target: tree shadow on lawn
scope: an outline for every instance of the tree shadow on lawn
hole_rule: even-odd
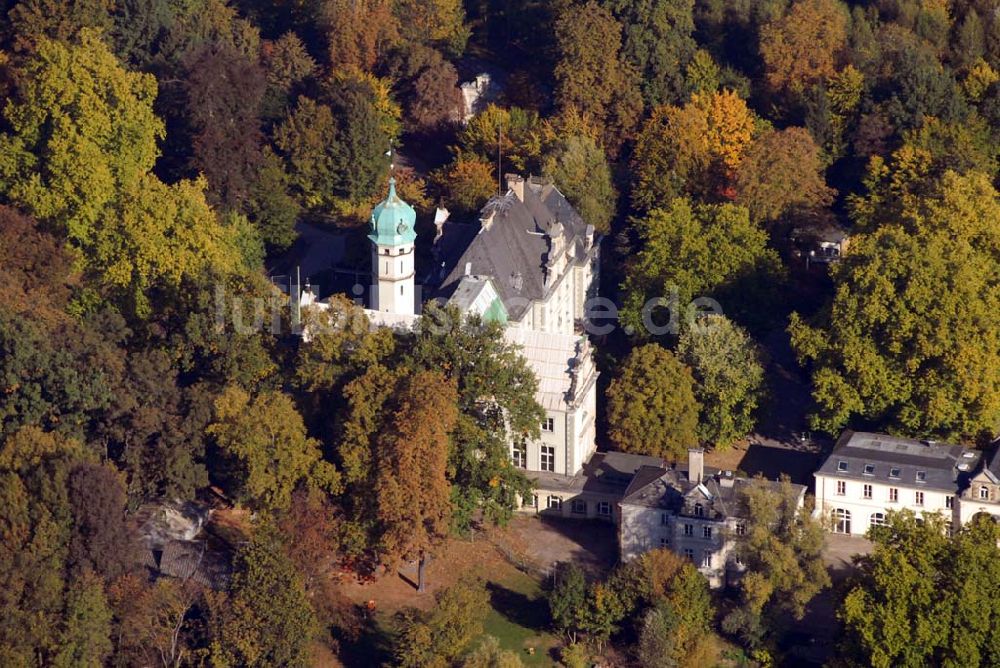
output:
[[[493,582],[488,582],[486,586],[491,598],[491,607],[509,621],[519,626],[530,629],[538,633],[543,633],[547,631],[549,621],[548,606],[547,601],[541,596],[533,598]]]
[[[362,629],[356,638],[346,637],[334,628],[334,636],[339,644],[337,655],[345,666],[379,666],[392,661],[395,638],[385,619],[381,619],[374,617],[367,617],[364,622]]]

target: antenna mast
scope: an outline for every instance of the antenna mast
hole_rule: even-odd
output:
[[[502,195],[502,164],[501,160],[502,156],[502,122],[498,126],[498,139],[497,162],[497,194],[498,196]]]

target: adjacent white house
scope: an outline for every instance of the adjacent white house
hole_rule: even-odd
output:
[[[735,543],[746,528],[740,497],[742,490],[751,485],[763,485],[779,489],[782,483],[738,476],[731,472],[705,468],[703,449],[690,449],[686,470],[665,466],[644,466],[638,470],[626,490],[620,503],[619,545],[621,560],[628,561],[651,549],[668,548],[692,560],[713,588],[724,586],[743,570],[734,554]],[[792,485],[799,508],[803,505],[806,491],[803,485]]]
[[[996,442],[990,456],[982,456],[980,465],[973,473],[966,488],[960,492],[955,517],[960,525],[964,525],[981,512],[1000,519],[1000,442]]]
[[[942,513],[955,529],[981,509],[992,514],[1000,514],[995,506],[996,492],[988,478],[996,475],[990,469],[982,470],[982,452],[962,446],[849,430],[841,435],[831,453],[815,474],[816,496],[816,512],[834,533],[862,536],[873,526],[883,524],[890,510],[910,509],[919,516],[928,513]],[[973,478],[978,476],[983,479],[989,498],[977,499],[972,497],[982,492],[971,487]]]

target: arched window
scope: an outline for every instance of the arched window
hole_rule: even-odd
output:
[[[851,513],[847,509],[838,509],[833,510],[834,530],[835,533],[846,534],[851,534]]]
[[[870,527],[883,526],[886,522],[886,518],[884,513],[880,512],[875,512],[870,517]]]

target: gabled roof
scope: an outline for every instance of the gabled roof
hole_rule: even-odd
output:
[[[704,505],[704,518],[718,520],[738,516],[739,510],[738,500],[743,489],[749,486],[764,486],[777,490],[781,488],[782,482],[755,478],[733,478],[730,474],[706,467],[702,480],[698,482],[690,481],[686,470],[670,467],[645,467],[638,472],[624,494],[621,504],[663,510],[676,514],[690,514],[690,508],[696,503]],[[804,498],[805,486],[792,484],[800,499]]]
[[[570,253],[574,259],[581,260],[587,256],[586,238],[594,233],[553,184],[528,179],[523,186],[523,202],[513,190],[492,198],[482,209],[479,223],[444,223],[434,249],[437,266],[430,282],[438,282],[437,295],[449,298],[465,275],[479,275],[491,277],[512,320],[520,320],[532,301],[543,299],[552,285],[546,282],[551,249],[550,236],[561,239],[562,253]]]

